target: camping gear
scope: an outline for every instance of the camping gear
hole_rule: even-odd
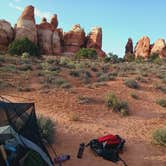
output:
[[[26,154],[20,161],[20,165],[27,166],[45,166],[45,164],[40,155],[38,155],[40,154],[32,150],[29,150],[27,154],[26,152]]]
[[[81,143],[79,147],[78,153],[77,154],[77,158],[81,159],[82,158],[85,147],[85,144],[83,143]]]
[[[4,148],[10,141],[11,144],[10,138],[12,135],[12,139],[14,139],[13,143],[15,142],[17,156],[17,161],[18,163],[24,153],[20,152],[22,151],[26,154],[31,150],[38,154],[41,158],[44,164],[48,166],[52,166],[54,165],[52,160],[49,154],[42,141],[39,131],[37,123],[37,120],[35,112],[35,107],[34,103],[12,103],[8,100],[6,100],[2,97],[0,96],[0,107],[0,138],[7,134],[10,137],[6,139],[5,137],[4,141],[5,140],[3,144]],[[1,154],[2,152],[0,154],[0,163],[3,163],[2,159],[5,157]],[[11,166],[13,166],[11,161]]]
[[[3,146],[4,145],[0,145],[0,151],[4,160],[6,164],[6,166],[10,166],[9,165],[7,158],[7,155],[5,150]]]
[[[124,166],[128,166],[127,165],[124,160],[121,159],[119,155],[119,151],[120,153],[123,149],[125,142],[126,141],[119,136],[120,135],[114,135],[110,134],[105,136],[104,136],[97,139],[94,139],[89,142],[86,146],[90,146],[91,150],[95,153],[95,155],[102,157],[107,160],[111,161],[115,163],[119,161],[122,161],[124,165]]]
[[[54,159],[54,163],[61,163],[70,159],[70,155],[62,155],[58,156],[58,157]]]
[[[103,143],[103,144],[105,147],[106,148],[111,149],[109,148],[116,149],[118,151],[122,151],[124,146],[125,140],[120,137],[119,135],[114,135],[111,134],[98,138],[98,142]]]

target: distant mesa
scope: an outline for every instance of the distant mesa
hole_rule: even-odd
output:
[[[4,20],[0,20],[0,50],[7,50],[8,45],[14,40],[16,39],[20,39],[27,38],[31,41],[38,45],[42,54],[51,55],[51,54],[55,55],[64,54],[66,53],[73,54],[80,50],[80,48],[94,48],[98,54],[98,56],[104,57],[106,55],[104,51],[102,49],[102,29],[100,28],[95,28],[91,31],[89,35],[86,36],[84,29],[78,24],[74,25],[71,29],[71,30],[67,32],[63,32],[63,29],[59,28],[58,27],[58,18],[57,14],[54,14],[51,18],[49,23],[46,18],[42,19],[40,24],[36,24],[34,13],[34,7],[32,6],[27,6],[22,13],[17,22],[14,28],[12,27],[10,23]]]

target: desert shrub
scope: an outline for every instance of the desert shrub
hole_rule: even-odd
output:
[[[165,85],[166,83],[166,78],[163,78],[162,81]]]
[[[53,144],[55,141],[55,124],[50,118],[46,118],[46,117],[41,116],[37,118],[37,121],[39,129],[40,134],[42,139],[46,140],[49,144]]]
[[[76,121],[75,122],[80,120],[79,114],[77,113],[72,113],[70,116],[70,120],[72,121]]]
[[[17,90],[21,92],[30,92],[32,89],[30,87],[26,87],[21,86],[17,87]]]
[[[61,86],[60,87],[64,89],[68,89],[72,87],[70,83],[68,82],[61,84]]]
[[[142,76],[138,76],[134,78],[137,79],[135,80],[145,83],[147,82]]]
[[[115,77],[111,75],[107,74],[102,74],[98,77],[97,82],[110,81],[116,80],[115,79]]]
[[[91,99],[89,97],[85,96],[79,95],[77,98],[79,104],[87,104],[91,102]]]
[[[105,73],[107,73],[108,72],[110,68],[110,64],[104,64],[101,68],[101,70]]]
[[[144,77],[148,77],[148,75],[147,71],[145,71],[140,74]]]
[[[158,99],[157,98],[156,103],[163,107],[166,107],[166,99]]]
[[[22,53],[21,59],[24,60],[28,59],[30,56],[31,55],[27,52],[23,52],[25,53]]]
[[[17,71],[17,69],[16,65],[12,64],[10,64],[5,66],[4,66],[0,68],[0,71],[5,72],[9,72],[13,73]]]
[[[0,62],[5,62],[5,57],[4,56],[0,56]]]
[[[70,58],[66,57],[61,57],[59,63],[61,66],[71,68],[75,68],[75,64]]]
[[[24,64],[20,66],[19,69],[19,70],[23,71],[32,70],[32,65],[28,64]]]
[[[69,74],[74,77],[80,77],[80,71],[76,70],[71,70]]]
[[[159,58],[159,54],[155,53],[154,53],[150,55],[148,61],[152,62],[158,58]]]
[[[91,69],[93,72],[97,72],[98,71],[97,67],[93,66],[92,65]]]
[[[155,89],[159,90],[164,93],[166,93],[166,86],[163,86],[159,84],[155,84],[154,87]]]
[[[137,99],[139,99],[138,95],[136,93],[132,93],[130,94],[132,98]]]
[[[135,60],[135,62],[143,64],[141,63],[145,62],[145,59],[141,56],[138,56]]]
[[[128,109],[129,111],[128,103],[125,101],[119,100],[114,93],[108,93],[105,98],[105,101],[108,108],[113,108],[111,109],[115,112],[118,112],[122,114],[123,115],[128,115]]]
[[[84,71],[83,73],[85,78],[86,77],[91,78],[92,76],[90,72],[89,71]]]
[[[75,58],[78,59],[84,58],[91,59],[97,59],[98,55],[97,57],[97,53],[95,49],[89,48],[82,48],[76,53]]]
[[[92,86],[93,87],[98,88],[96,87],[106,86],[108,85],[104,82],[95,82],[97,83],[93,83]]]
[[[135,57],[134,54],[129,53],[125,55],[125,61],[130,62],[131,62],[135,61]]]
[[[132,79],[126,79],[124,82],[125,85],[130,88],[134,89],[138,89],[139,87],[138,83],[134,80]]]
[[[69,88],[70,86],[69,82],[63,78],[59,77],[58,77],[54,79],[52,83],[53,84],[58,88]]]
[[[49,71],[53,71],[60,72],[60,67],[56,66],[49,66],[47,70]]]
[[[162,128],[156,129],[153,133],[152,135],[155,142],[156,143],[163,146],[166,146],[166,127],[164,127]]]
[[[39,56],[40,54],[38,46],[32,42],[27,38],[25,38],[21,40],[15,40],[10,44],[8,48],[8,52],[13,55],[15,54],[20,55],[22,55],[22,53],[26,52],[30,54],[32,56]]]
[[[166,80],[166,72],[164,71],[162,72],[161,70],[157,75],[158,78],[163,79],[165,78]]]
[[[0,80],[0,89],[3,89],[11,87],[11,83],[10,85],[8,82]]]
[[[115,54],[111,52],[107,54],[109,55],[106,57],[105,57],[104,61],[107,62],[114,63],[112,64],[116,63],[119,63],[124,61],[123,58],[119,58],[118,55]]]

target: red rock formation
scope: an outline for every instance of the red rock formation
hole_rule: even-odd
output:
[[[135,56],[136,58],[141,57],[147,59],[150,55],[150,41],[149,37],[145,36],[143,36],[137,43],[135,48],[135,52],[134,50]]]
[[[158,54],[160,57],[161,52],[166,46],[165,40],[163,39],[158,39],[154,44],[151,50],[151,54]]]
[[[64,49],[63,47],[64,51],[65,52],[74,53],[78,51],[79,51],[80,48],[84,46],[85,42],[85,33],[84,31],[79,24],[78,25],[74,25],[72,29],[68,32],[64,33],[63,39]]]
[[[56,14],[54,14],[51,19],[50,25],[51,24],[53,29],[56,29],[58,26],[58,19]]]
[[[131,38],[129,38],[127,43],[125,47],[125,59],[128,60],[132,57],[130,56],[132,56],[134,60],[133,47],[133,42]]]
[[[102,29],[97,27],[93,28],[92,30],[87,37],[87,42],[86,47],[89,48],[94,48],[100,57],[105,57],[105,52],[101,49],[102,47]]]
[[[35,23],[34,12],[34,7],[32,6],[27,6],[24,10],[20,17],[19,18],[16,25],[15,30],[15,39],[22,39],[26,37],[30,40],[35,43],[37,43],[37,31]]]
[[[58,30],[54,30],[52,36],[52,46],[53,54],[57,55],[61,53],[61,40],[59,35],[59,31]]]
[[[125,47],[125,54],[133,54],[133,42],[131,38],[129,38],[127,43]]]
[[[13,28],[12,28],[10,23],[5,20],[0,20],[0,50],[6,50],[8,46],[13,39],[14,35]]]
[[[41,24],[37,25],[37,32],[38,40],[38,44],[41,50],[41,53],[44,54],[51,54],[53,53],[52,48],[52,38],[53,32],[51,24],[47,22],[46,18],[43,18]]]
[[[160,58],[166,58],[166,47],[164,47],[160,53]]]

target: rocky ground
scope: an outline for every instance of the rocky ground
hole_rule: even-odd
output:
[[[155,103],[158,98],[166,98],[165,89],[165,75],[166,69],[164,65],[146,63],[142,64],[138,63],[128,63],[112,65],[101,62],[95,62],[85,61],[76,63],[66,58],[58,60],[54,58],[46,59],[32,59],[4,56],[0,56],[0,95],[5,96],[13,101],[31,101],[35,102],[37,115],[49,116],[56,124],[56,140],[54,146],[59,154],[71,154],[71,160],[64,163],[64,166],[93,166],[103,166],[114,165],[112,162],[106,161],[101,158],[97,157],[87,148],[82,159],[77,159],[76,156],[79,145],[82,142],[88,143],[89,140],[111,133],[121,135],[126,141],[124,153],[120,156],[126,161],[129,166],[166,166],[166,148],[154,144],[152,140],[152,133],[154,129],[165,125],[166,109]],[[130,109],[129,116],[124,117],[107,108],[105,104],[105,95],[109,92],[113,92],[121,99],[127,101]],[[128,88],[124,83],[124,79],[136,79],[140,87],[139,89],[134,89]],[[106,73],[112,73],[111,76],[115,76],[108,79]],[[138,100],[132,97],[132,93],[137,94]],[[87,71],[92,76],[87,76]],[[122,165],[121,162],[116,165]],[[77,72],[79,72],[79,77]]]

